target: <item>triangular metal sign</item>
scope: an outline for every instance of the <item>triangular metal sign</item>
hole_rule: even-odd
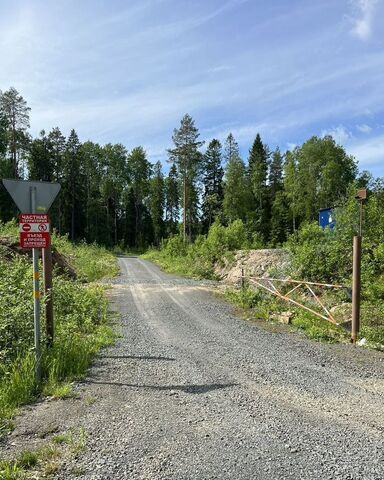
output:
[[[21,212],[21,213],[46,213],[49,209],[59,192],[61,187],[61,184],[56,183],[37,181],[30,181],[7,179],[3,179],[2,182]],[[31,190],[35,188],[36,207],[36,211],[32,212],[31,197]]]

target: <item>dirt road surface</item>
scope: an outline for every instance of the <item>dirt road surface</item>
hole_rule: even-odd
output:
[[[25,435],[33,435],[54,421],[56,431],[65,431],[74,427],[83,427],[87,435],[87,446],[77,457],[66,461],[56,478],[113,479],[168,479],[172,480],[207,479],[365,479],[384,480],[384,354],[346,345],[329,345],[312,342],[296,334],[270,332],[236,317],[232,307],[213,295],[200,283],[167,275],[150,263],[137,258],[120,258],[122,275],[113,281],[110,293],[112,308],[121,314],[121,336],[116,345],[100,355],[86,380],[78,386],[79,399],[43,403],[30,408],[20,421],[11,440],[17,443]]]

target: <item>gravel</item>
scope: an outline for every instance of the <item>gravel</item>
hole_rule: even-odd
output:
[[[382,480],[384,476],[384,354],[348,345],[330,345],[311,342],[296,334],[270,332],[236,317],[233,308],[207,291],[208,284],[169,276],[150,263],[137,258],[119,258],[123,275],[111,282],[110,295],[113,309],[121,313],[121,336],[116,345],[100,354],[86,380],[78,386],[79,399],[61,402],[50,402],[48,409],[38,405],[28,413],[28,424],[54,418],[59,431],[82,426],[88,435],[85,451],[66,461],[56,478],[63,479],[77,478],[81,471],[83,479],[237,479],[346,479]],[[23,435],[22,426],[13,434],[13,442]],[[92,404],[84,402],[85,398],[95,398]]]

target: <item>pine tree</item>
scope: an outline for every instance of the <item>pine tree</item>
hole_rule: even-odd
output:
[[[124,225],[124,242],[125,246],[131,247],[136,247],[137,243],[136,220],[136,208],[135,195],[133,187],[129,185],[127,192],[125,193],[124,206],[125,204]]]
[[[284,191],[280,190],[276,193],[272,206],[271,217],[271,228],[270,239],[273,246],[280,245],[286,241],[289,231],[289,211],[287,199]]]
[[[271,203],[273,203],[277,193],[283,189],[283,157],[278,147],[277,147],[272,156],[272,160],[270,165],[269,178],[269,187],[270,193]]]
[[[227,163],[232,159],[236,157],[239,157],[239,148],[237,142],[236,142],[232,133],[229,133],[226,140],[225,144],[224,159],[225,164],[229,164]]]
[[[267,184],[268,169],[269,163],[269,154],[268,150],[262,143],[260,135],[257,134],[249,155],[248,169],[252,192],[254,197],[254,212],[253,217],[255,231],[260,234],[264,241],[267,241],[269,235],[270,225],[270,208]]]
[[[63,199],[62,212],[62,224],[64,232],[69,232],[71,240],[75,241],[77,237],[77,233],[80,233],[83,210],[83,205],[81,201],[83,196],[84,175],[83,174],[79,139],[74,129],[72,129],[67,141],[64,155],[62,195]]]
[[[118,243],[118,221],[121,214],[121,200],[123,191],[128,181],[127,151],[122,144],[107,144],[101,149],[102,175],[100,187],[104,204],[106,208],[107,222],[110,226],[111,237],[110,242],[115,245]]]
[[[27,131],[30,126],[29,121],[29,113],[30,109],[27,105],[26,101],[18,92],[15,88],[11,87],[8,91],[1,93],[0,91],[0,108],[7,121],[7,145],[12,165],[13,174],[13,178],[18,178],[23,175],[22,168],[22,162],[24,159],[24,154],[28,148],[29,139]]]
[[[84,183],[83,187],[85,199],[85,203],[84,207],[85,213],[85,221],[84,236],[90,242],[95,241],[100,244],[107,245],[111,244],[111,229],[106,220],[106,216],[105,199],[103,195],[105,172],[105,163],[106,161],[103,149],[99,144],[88,141],[81,145],[81,156],[84,172]]]
[[[165,198],[164,185],[164,179],[162,171],[162,167],[161,162],[157,162],[154,166],[153,176],[151,180],[150,189],[150,212],[152,221],[153,229],[154,240],[156,245],[159,245],[164,234],[164,202]]]
[[[207,233],[214,220],[221,214],[224,195],[223,192],[223,178],[224,172],[221,165],[222,161],[221,144],[217,139],[213,139],[209,144],[208,148],[203,158],[202,171],[203,169],[202,178],[203,190],[202,213],[202,219],[203,233]]]
[[[29,175],[29,179],[33,180],[50,181],[54,181],[54,167],[49,140],[44,130],[40,131],[40,138],[33,139],[29,147],[28,160],[27,160]]]
[[[240,157],[233,157],[228,163],[226,167],[225,178],[224,192],[223,209],[225,217],[230,223],[240,218],[244,223],[248,220],[250,200],[251,200],[251,194],[249,185],[249,181],[245,164]]]
[[[5,115],[0,109],[0,179],[5,178],[10,178],[14,177],[13,172],[12,164],[10,159],[6,157],[7,147],[7,129],[8,125],[7,120]],[[15,213],[15,209],[13,203],[9,202],[9,196],[5,189],[0,185],[0,221],[4,222],[10,220]]]
[[[53,165],[53,181],[62,184],[64,172],[63,173],[64,163],[64,158],[66,146],[66,139],[62,134],[59,128],[55,127],[49,132],[48,137],[49,154]],[[51,215],[51,220],[54,227],[58,229],[60,235],[62,232],[62,213],[61,208],[63,201],[63,195],[61,192],[50,209]]]
[[[134,196],[135,214],[135,230],[136,234],[135,245],[137,247],[143,247],[145,240],[145,231],[144,231],[146,212],[145,201],[149,193],[150,183],[150,178],[152,171],[150,162],[147,159],[146,153],[143,148],[140,146],[134,148],[128,156],[127,161],[128,173],[133,191]]]
[[[202,157],[198,149],[202,146],[204,142],[198,141],[199,134],[197,129],[191,116],[187,114],[182,118],[179,130],[175,128],[172,139],[176,148],[168,150],[170,161],[176,164],[182,183],[183,194],[182,198],[183,216],[183,234],[184,240],[189,239],[191,242],[192,232],[191,228],[193,224],[192,218],[187,218],[193,216],[196,209],[196,204],[192,204],[193,196],[196,200],[195,189],[195,183],[198,173]]]
[[[180,204],[179,185],[177,171],[176,166],[174,163],[170,168],[168,176],[165,181],[165,212],[166,226],[167,236],[174,234],[178,231],[179,211]]]
[[[298,205],[299,199],[300,187],[299,183],[297,179],[297,169],[296,156],[295,152],[287,152],[285,157],[284,170],[284,191],[287,199],[289,215],[291,226],[290,230],[295,232],[299,224],[299,220],[298,216],[299,214]]]

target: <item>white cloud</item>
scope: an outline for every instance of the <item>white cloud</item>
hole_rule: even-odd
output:
[[[327,130],[323,130],[321,133],[321,137],[324,137],[328,135],[332,136],[337,143],[342,145],[346,143],[352,136],[351,132],[348,131],[345,126],[340,125],[339,126],[332,129]]]
[[[379,1],[376,0],[354,0],[353,3],[358,11],[358,16],[353,19],[353,24],[352,33],[356,36],[363,40],[366,40],[370,38],[372,34],[372,25],[374,17],[375,7]]]
[[[296,150],[295,149],[298,145],[298,144],[290,142],[288,142],[287,145],[287,149],[290,151]]]
[[[381,135],[363,142],[357,143],[347,148],[348,152],[354,156],[359,163],[360,169],[369,169],[370,167],[383,165],[384,161],[384,135]]]
[[[368,134],[372,131],[372,127],[366,124],[362,124],[360,125],[356,125],[356,129],[362,133],[364,133]]]

